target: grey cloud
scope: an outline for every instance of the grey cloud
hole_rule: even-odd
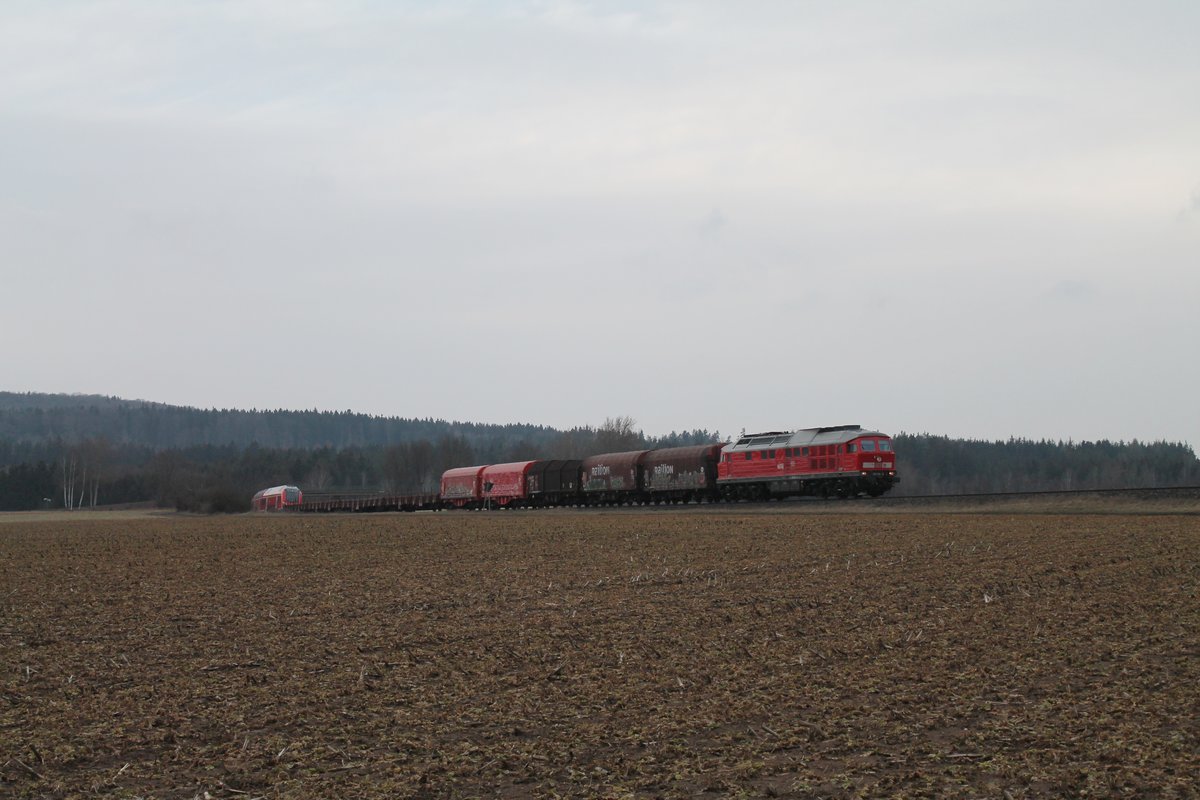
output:
[[[1192,217],[1200,217],[1200,184],[1193,191],[1190,197],[1180,209],[1175,218],[1177,223],[1187,223]]]
[[[727,224],[727,219],[720,209],[715,208],[708,214],[707,214],[699,224],[698,228],[701,235],[707,237],[716,237]]]
[[[1055,300],[1081,301],[1096,296],[1098,291],[1094,283],[1085,280],[1075,279],[1069,279],[1058,282],[1045,293],[1049,298]]]

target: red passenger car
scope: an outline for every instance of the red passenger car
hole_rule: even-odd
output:
[[[261,490],[252,497],[252,510],[259,511],[280,510],[299,506],[302,502],[302,492],[297,486],[284,485]]]
[[[497,507],[516,506],[526,505],[529,497],[527,489],[527,475],[538,462],[532,461],[522,461],[488,466],[481,472],[482,484],[482,495],[485,502]]]
[[[483,497],[482,474],[486,466],[467,467],[455,468],[445,471],[441,479],[439,495],[443,503],[452,506],[462,508],[477,508],[481,506]]]
[[[805,429],[793,432],[770,432],[743,436],[736,443],[725,446],[718,470],[718,480],[723,496],[730,499],[761,499],[791,495],[852,496],[860,494],[879,496],[899,481],[891,439],[885,434],[852,425]]]

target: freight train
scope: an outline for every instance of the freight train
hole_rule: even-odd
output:
[[[443,473],[437,494],[327,499],[275,506],[310,511],[423,510],[653,504],[670,503],[760,501],[795,496],[846,497],[882,495],[899,481],[891,437],[855,424],[743,435],[732,443],[608,453],[577,460],[537,460],[454,468]]]

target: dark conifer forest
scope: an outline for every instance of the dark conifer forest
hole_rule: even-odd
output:
[[[199,409],[92,395],[60,395],[0,392],[0,511],[145,503],[201,512],[247,510],[250,496],[259,488],[286,483],[298,485],[308,493],[435,492],[442,472],[449,467],[539,458],[579,458],[596,453],[722,441],[722,434],[701,429],[647,437],[630,417],[612,417],[597,425],[563,430],[532,424],[497,425],[323,411]],[[893,432],[902,481],[892,495],[953,494],[1075,489],[1200,485],[1200,463],[1188,444],[1166,442],[983,441]]]

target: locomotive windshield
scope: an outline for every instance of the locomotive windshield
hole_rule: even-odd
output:
[[[284,491],[284,498],[285,502],[290,503],[299,502],[299,489],[296,487],[286,487]]]
[[[861,441],[862,447],[863,452],[875,452],[875,440],[865,439]]]
[[[879,450],[886,452],[891,452],[891,442],[887,440],[879,440]]]

